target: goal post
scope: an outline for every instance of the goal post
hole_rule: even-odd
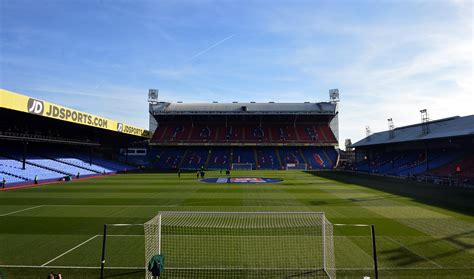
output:
[[[316,278],[336,278],[332,224],[326,218],[323,212],[161,212],[156,216],[144,224],[145,238],[145,265],[153,255],[162,254],[165,258],[165,270],[163,276],[173,278],[288,278],[293,277]],[[151,278],[149,273],[146,278]]]
[[[251,163],[232,163],[232,170],[253,170],[253,164]]]
[[[305,163],[287,163],[286,166],[286,170],[307,170],[307,164]]]

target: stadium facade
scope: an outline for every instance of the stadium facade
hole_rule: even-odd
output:
[[[338,156],[336,149],[338,145],[338,115],[337,104],[332,102],[306,103],[237,103],[173,103],[157,101],[149,105],[150,119],[150,132],[153,136],[150,142],[150,162],[153,167],[160,169],[235,169],[239,168],[252,169],[285,169],[289,168],[308,169],[331,169],[337,164]]]
[[[410,177],[438,182],[462,184],[473,183],[474,175],[474,115],[462,117],[456,116],[397,128],[373,134],[352,145],[355,149],[356,161],[356,170],[364,172],[405,177]]]

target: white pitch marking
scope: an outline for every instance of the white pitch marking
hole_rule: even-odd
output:
[[[23,265],[0,265],[0,267],[5,268],[46,268],[69,269],[100,269],[100,267],[88,266],[45,266]],[[466,267],[465,268],[461,267],[451,267],[453,268],[447,267],[443,268],[413,267],[390,267],[386,268],[382,267],[378,270],[388,270],[386,271],[394,270],[438,270],[442,269],[449,270],[474,270],[474,268]],[[117,267],[105,266],[105,269],[136,269],[134,270],[144,269],[144,267]],[[215,268],[193,268],[171,267],[167,267],[167,269],[176,270],[181,270],[194,269],[198,270],[207,269],[217,269]],[[373,270],[373,268],[366,268],[360,267],[362,268],[336,268],[336,270]],[[246,270],[249,268],[245,268]]]
[[[56,257],[52,259],[41,265],[41,267],[43,267],[54,261],[70,252],[74,250],[83,245],[92,240],[98,236],[100,235],[95,235],[90,238],[86,240],[72,248],[63,253]]]
[[[42,207],[45,205],[40,205],[32,207],[19,210],[15,211],[2,214],[0,214],[0,217],[6,216],[21,212],[37,208]]]
[[[67,269],[99,269],[102,267],[86,266],[44,266],[24,265],[0,265],[0,267],[7,268],[48,268]],[[144,269],[144,267],[109,267],[105,266],[105,269]]]

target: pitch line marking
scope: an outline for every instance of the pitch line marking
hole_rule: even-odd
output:
[[[21,212],[34,209],[45,206],[43,205],[39,205],[37,206],[31,207],[15,211],[2,214],[0,214],[0,217],[11,215]]]
[[[386,238],[395,243],[398,245],[399,245],[408,251],[421,258],[427,261],[428,261],[433,264],[440,268],[444,268],[442,266],[430,259],[425,256],[421,255],[418,253],[417,253],[411,249],[404,245],[400,242],[396,240],[389,236],[384,236],[382,237]]]
[[[0,267],[5,268],[47,268],[68,269],[100,269],[100,266],[45,266],[23,265],[0,265]],[[459,267],[451,267],[453,268],[447,267],[443,268],[413,267],[388,267],[386,268],[382,267],[378,270],[388,270],[386,271],[395,270],[474,270],[474,268],[466,267],[467,268]],[[121,267],[105,266],[105,269],[135,269],[133,270],[146,269],[143,267]],[[373,270],[373,268],[366,268],[360,267],[362,268],[336,268],[336,270]],[[176,270],[180,270],[193,269],[191,268],[169,267],[167,269]],[[193,268],[196,269],[204,269],[202,268]]]
[[[56,257],[52,259],[41,265],[41,267],[45,267],[45,266],[61,257],[74,250],[83,245],[99,236],[100,235],[95,235],[90,238],[77,245],[63,253]]]
[[[100,269],[101,267],[100,266],[94,267],[96,266],[44,266],[24,265],[0,265],[0,267],[7,268],[48,268],[67,269]],[[105,269],[146,269],[143,267],[111,267],[105,266]]]

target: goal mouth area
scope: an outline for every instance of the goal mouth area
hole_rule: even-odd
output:
[[[263,184],[278,183],[284,181],[283,179],[276,178],[254,177],[217,177],[212,178],[205,178],[200,180],[200,182],[209,183],[235,184]]]

